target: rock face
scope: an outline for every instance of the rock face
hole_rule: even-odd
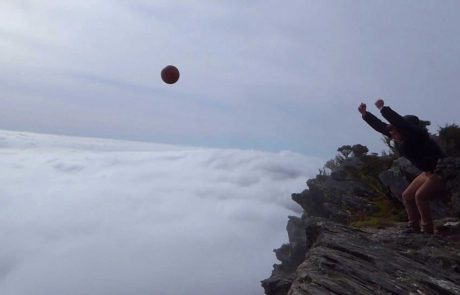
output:
[[[414,178],[422,172],[411,164],[406,158],[400,158],[394,161],[391,168],[380,173],[379,176],[380,181],[388,188],[392,196],[400,202],[403,203],[402,194],[405,189],[410,182]]]
[[[274,251],[281,264],[275,264],[270,278],[261,282],[266,295],[344,294],[460,294],[460,196],[460,158],[448,158],[441,161],[436,172],[444,178],[451,194],[454,210],[438,212],[441,217],[451,212],[449,219],[438,219],[434,221],[439,233],[434,236],[419,234],[403,234],[404,223],[398,223],[385,229],[353,228],[349,224],[353,211],[373,213],[378,208],[368,200],[375,193],[370,184],[361,178],[352,178],[346,170],[339,168],[329,176],[321,175],[307,182],[308,189],[300,193],[292,195],[293,200],[303,207],[305,213],[300,217],[290,217],[287,227],[289,242]],[[400,159],[392,167],[398,181],[406,183],[418,173]],[[349,163],[355,168],[359,168],[362,163],[356,161]],[[384,182],[392,177],[386,178],[380,174],[380,179]],[[396,178],[385,184],[395,184]]]
[[[380,233],[368,233],[326,221],[318,221],[307,228],[307,232],[313,231],[317,237],[309,249],[304,261],[297,269],[296,276],[288,293],[290,295],[319,294],[420,294],[460,294],[460,258],[458,254],[458,244],[424,235],[410,236],[400,234],[396,229],[388,236],[383,229]]]
[[[453,214],[460,217],[460,158],[446,158],[439,161],[436,169],[435,173],[439,174],[446,182],[447,188],[451,196],[451,200],[452,204]]]
[[[289,243],[283,245],[279,248],[274,250],[277,259],[281,261],[281,264],[275,264],[271,277],[261,282],[266,294],[275,295],[286,295],[296,277],[295,271],[300,264],[304,261],[306,253],[317,237],[312,230],[306,236],[306,229],[309,223],[315,221],[316,217],[311,217],[305,223],[304,218],[301,218],[290,216],[287,227]]]
[[[300,193],[296,193],[292,194],[292,199],[302,207],[306,215],[310,216],[325,217],[340,223],[348,223],[350,216],[350,209],[360,210],[363,212],[371,212],[377,209],[366,199],[371,195],[368,184],[360,180],[346,178],[340,174],[333,174],[330,176],[317,176],[316,179],[311,179],[307,181],[308,189]]]
[[[419,234],[408,235],[402,233],[403,224],[380,230],[360,230],[351,228],[345,225],[329,221],[325,218],[305,217],[301,219],[296,219],[297,230],[304,229],[304,237],[298,239],[297,242],[304,241],[303,248],[298,244],[298,254],[305,253],[302,257],[289,255],[283,258],[281,265],[276,266],[270,278],[261,282],[267,295],[343,294],[460,294],[460,257],[459,253],[460,241],[460,224],[459,220],[443,222],[444,227],[449,227],[442,235],[434,236]],[[283,245],[284,249],[290,245]]]

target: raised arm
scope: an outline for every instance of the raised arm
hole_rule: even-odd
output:
[[[391,136],[387,130],[387,128],[388,124],[386,124],[369,112],[366,111],[366,105],[362,102],[358,109],[359,111],[362,115],[363,120],[375,130],[379,132],[388,137],[392,137]]]
[[[411,124],[408,122],[400,115],[389,107],[388,106],[384,106],[384,102],[382,99],[378,99],[375,104],[376,106],[380,111],[383,117],[394,126],[399,130],[403,130],[409,128],[411,128]]]
[[[411,136],[419,135],[424,131],[420,128],[412,124],[405,119],[399,114],[387,106],[384,106],[384,101],[379,98],[375,104],[380,111],[383,117],[402,133]]]

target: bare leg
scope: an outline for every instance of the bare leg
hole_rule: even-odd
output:
[[[423,230],[428,233],[433,233],[433,224],[430,207],[430,200],[436,197],[442,197],[445,193],[446,189],[443,181],[438,175],[434,174],[428,174],[428,178],[417,190],[415,194],[415,199],[417,207],[421,217],[421,221]]]
[[[408,186],[402,195],[404,203],[405,208],[408,216],[409,221],[409,225],[413,227],[414,230],[419,231],[420,229],[419,225],[420,221],[420,217],[416,203],[415,198],[416,200],[416,194],[417,190],[421,187],[428,178],[425,173],[422,173],[416,177]]]

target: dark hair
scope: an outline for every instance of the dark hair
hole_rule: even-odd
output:
[[[411,124],[418,126],[420,126],[420,121],[418,117],[414,115],[407,115],[403,117],[405,120]],[[386,126],[386,129],[389,133],[392,129],[393,130],[399,131],[398,130],[395,125],[394,127],[391,123]]]
[[[414,115],[407,115],[403,117],[406,121],[414,125],[419,125],[420,121],[418,117]]]

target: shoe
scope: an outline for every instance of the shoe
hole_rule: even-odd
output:
[[[417,230],[410,226],[409,226],[405,228],[400,232],[403,234],[417,234],[421,233],[420,229]]]
[[[430,224],[422,224],[422,228],[421,232],[425,234],[432,235],[434,234],[434,228],[432,223]]]
[[[404,234],[412,234],[421,233],[419,223],[408,222],[408,224],[402,229],[401,233]]]

